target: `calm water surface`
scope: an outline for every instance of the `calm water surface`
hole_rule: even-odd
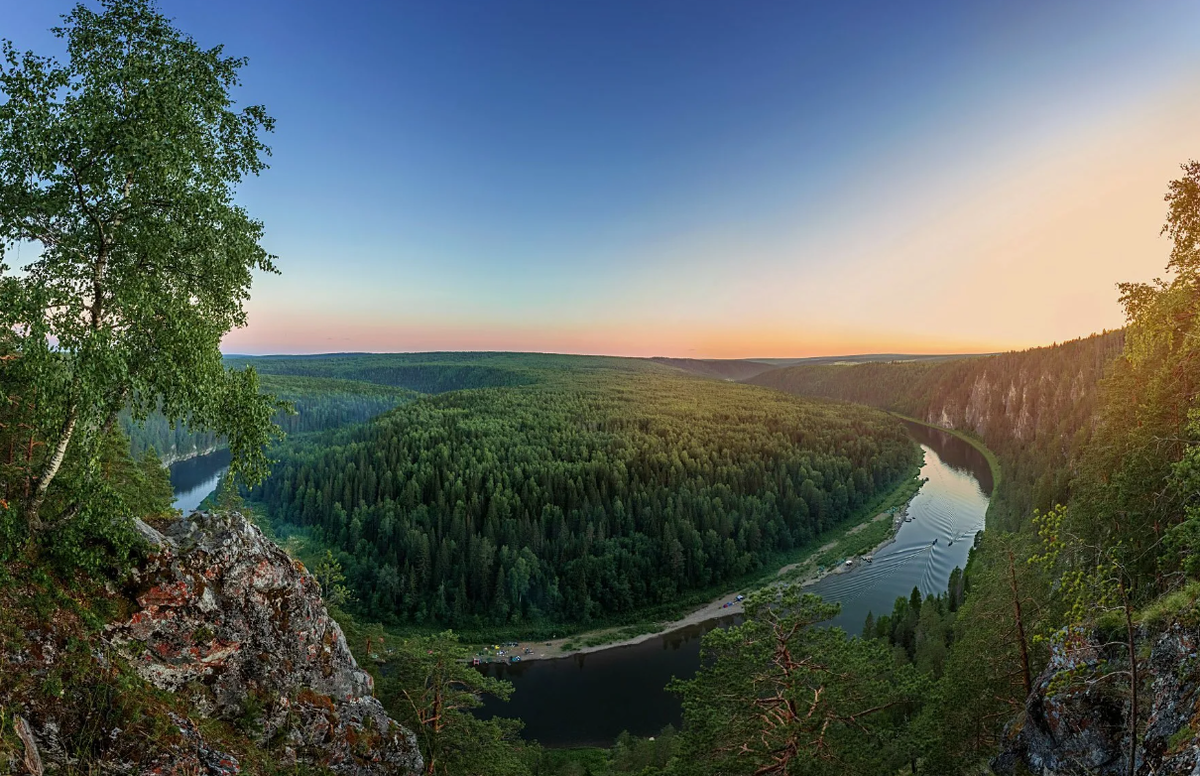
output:
[[[172,464],[169,468],[171,485],[175,495],[173,506],[186,514],[196,509],[199,505],[216,487],[222,474],[228,469],[231,459],[231,453],[226,449]]]
[[[609,746],[623,729],[640,736],[656,735],[666,724],[679,725],[682,717],[678,698],[662,689],[673,676],[691,677],[699,667],[700,637],[710,629],[735,624],[735,618],[724,618],[677,631],[635,645],[554,660],[484,666],[485,673],[511,681],[516,689],[508,703],[487,699],[480,713],[484,718],[496,715],[518,717],[526,723],[524,735],[548,746]],[[897,596],[908,596],[915,585],[923,594],[944,592],[953,567],[964,567],[975,534],[984,528],[984,517],[993,483],[986,458],[968,443],[948,433],[915,424],[905,424],[926,453],[921,476],[929,479],[908,508],[913,521],[902,524],[893,543],[877,552],[873,563],[843,574],[828,577],[807,589],[842,604],[842,613],[831,623],[858,634],[868,612],[889,613]]]

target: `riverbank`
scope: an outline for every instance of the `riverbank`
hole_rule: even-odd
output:
[[[993,490],[999,486],[1002,478],[1002,469],[998,457],[983,441],[973,434],[929,422],[897,412],[887,411],[890,415],[903,420],[947,433],[968,443],[982,454],[987,460],[992,477],[992,484]]]
[[[781,567],[773,574],[714,599],[685,615],[673,620],[605,628],[550,640],[512,640],[500,644],[480,645],[477,657],[483,662],[507,662],[518,656],[521,662],[558,659],[640,644],[661,635],[721,618],[737,616],[743,613],[743,604],[739,597],[768,587],[798,584],[803,587],[813,585],[830,575],[846,573],[894,541],[896,532],[907,516],[908,506],[925,481],[915,474],[886,496],[875,514],[868,519],[850,526],[843,526],[821,537],[826,540],[799,559]]]

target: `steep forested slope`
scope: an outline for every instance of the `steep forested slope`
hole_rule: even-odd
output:
[[[796,399],[776,392],[690,377],[643,362],[580,359],[581,369],[547,370],[535,386],[455,392],[410,403],[369,424],[281,447],[273,475],[252,496],[266,505],[274,519],[314,527],[322,539],[340,549],[354,587],[368,615],[392,621],[440,621],[462,625],[551,619],[579,621],[673,600],[678,594],[744,575],[775,555],[803,544],[900,480],[915,462],[915,448],[898,423],[872,409]]]
[[[362,422],[415,397],[416,393],[411,390],[360,382],[327,378],[300,377],[266,374],[260,378],[261,390],[293,404],[294,414],[279,412],[272,421],[288,434],[325,430]],[[213,432],[190,430],[186,424],[173,425],[159,412],[152,413],[142,421],[136,421],[126,412],[120,416],[121,426],[129,437],[131,450],[137,458],[152,447],[166,462],[219,447],[223,443]]]
[[[889,409],[933,423],[978,434],[1004,461],[1005,477],[988,517],[1012,528],[1018,515],[1067,501],[1073,462],[1092,432],[1099,394],[1098,385],[1110,363],[1121,353],[1124,334],[1118,330],[1053,346],[1011,353],[938,362],[888,362],[847,365],[799,365],[766,372],[746,381],[796,394],[840,399]]]

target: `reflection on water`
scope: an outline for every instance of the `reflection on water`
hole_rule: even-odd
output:
[[[873,563],[863,565],[849,573],[827,577],[809,590],[841,605],[841,614],[831,622],[853,634],[859,633],[868,612],[891,613],[896,597],[909,595],[915,586],[923,595],[943,592],[954,567],[964,568],[976,533],[982,530],[992,484],[991,472],[985,457],[970,444],[948,433],[915,424],[907,424],[924,451],[926,459],[921,475],[929,480],[910,504],[908,512],[913,521],[902,523],[893,543],[875,553]]]
[[[663,689],[673,676],[692,677],[699,666],[699,638],[711,628],[735,623],[732,617],[669,633],[636,645],[555,660],[484,666],[485,673],[512,681],[516,689],[508,703],[487,699],[479,713],[486,718],[495,715],[518,717],[527,724],[523,735],[549,746],[609,746],[622,730],[644,736],[657,734],[666,724],[679,725],[681,718],[680,700]],[[842,613],[832,623],[859,634],[867,612],[890,613],[896,597],[909,595],[915,585],[924,593],[944,592],[952,568],[964,566],[975,535],[982,528],[993,480],[986,458],[970,444],[948,433],[915,424],[905,424],[926,453],[921,476],[929,479],[908,507],[913,521],[902,523],[894,542],[876,553],[874,561],[845,574],[830,576],[808,589],[842,604]]]
[[[678,727],[682,719],[679,699],[664,688],[674,676],[691,676],[699,663],[700,637],[713,627],[733,625],[741,619],[731,617],[674,631],[638,644],[553,660],[484,666],[485,673],[513,682],[517,690],[507,704],[486,697],[481,717],[497,715],[519,717],[527,724],[523,735],[551,746],[609,746],[621,732],[627,730],[640,735],[656,735],[667,723]]]
[[[231,453],[227,449],[172,464],[169,468],[171,485],[175,495],[173,506],[186,514],[196,509],[199,505],[216,487],[222,474],[227,470],[231,460]]]

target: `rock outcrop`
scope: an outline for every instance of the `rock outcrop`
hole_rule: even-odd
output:
[[[1103,644],[1095,634],[1078,634],[1055,649],[1050,662],[1027,699],[1024,718],[1014,725],[1004,749],[991,765],[998,774],[1032,773],[1047,776],[1124,776],[1128,773],[1130,749],[1129,725],[1130,703],[1128,661],[1124,645]],[[1137,776],[1198,776],[1200,767],[1200,628],[1176,623],[1155,636],[1143,631],[1139,640],[1139,739],[1134,753]]]
[[[310,763],[352,776],[417,773],[423,764],[413,735],[390,719],[372,693],[372,678],[356,664],[338,624],[326,613],[316,580],[244,517],[235,513],[218,515],[198,512],[170,523],[160,532],[142,523],[138,528],[156,549],[136,573],[134,596],[140,607],[128,620],[108,626],[107,640],[130,659],[136,673],[156,687],[186,696],[201,715],[236,722],[263,745],[278,753],[280,760]],[[211,752],[200,760],[212,761],[209,773],[237,772],[236,765]],[[185,738],[196,733],[180,725]]]

